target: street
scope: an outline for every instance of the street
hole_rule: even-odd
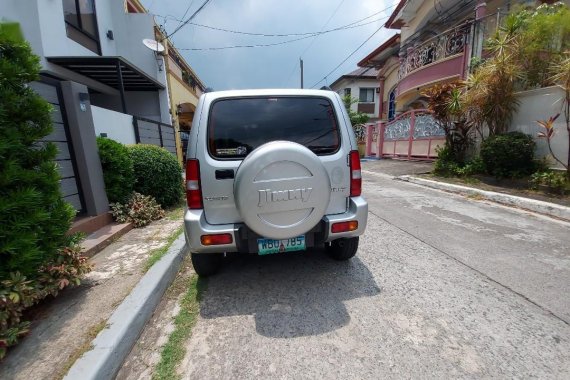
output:
[[[187,379],[240,378],[394,378],[505,377],[570,378],[570,224],[501,206],[408,184],[371,171],[376,163],[363,163],[364,193],[370,208],[367,231],[361,239],[358,255],[349,262],[333,262],[320,250],[280,255],[228,257],[221,273],[209,279],[202,297],[200,316],[186,347],[187,351],[179,370]]]

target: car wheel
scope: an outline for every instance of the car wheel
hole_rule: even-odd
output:
[[[332,241],[331,243],[325,244],[326,253],[331,257],[336,260],[342,261],[347,260],[355,256],[358,248],[359,238],[355,237],[353,238],[343,238]]]
[[[221,266],[223,257],[223,253],[192,253],[191,256],[192,263],[195,271],[200,277],[206,277],[214,274],[218,272]]]

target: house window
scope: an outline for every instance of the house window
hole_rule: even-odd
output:
[[[359,98],[359,102],[362,103],[373,103],[374,101],[374,93],[375,89],[373,88],[360,88]]]
[[[345,88],[344,91],[344,96],[351,96],[351,88]]]
[[[65,20],[67,36],[81,45],[97,54],[100,54],[100,49],[94,0],[63,0],[64,20]]]
[[[388,120],[390,121],[394,119],[395,115],[396,108],[395,97],[395,89],[390,92],[389,97],[388,116]]]

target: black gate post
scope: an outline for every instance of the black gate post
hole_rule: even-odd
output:
[[[135,136],[135,140],[138,145],[140,142],[140,138],[138,122],[137,118],[134,115],[133,118],[133,125]]]

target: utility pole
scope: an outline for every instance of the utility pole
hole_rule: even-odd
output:
[[[305,88],[304,87],[303,78],[303,61],[300,57],[300,67],[301,83],[301,89]]]

